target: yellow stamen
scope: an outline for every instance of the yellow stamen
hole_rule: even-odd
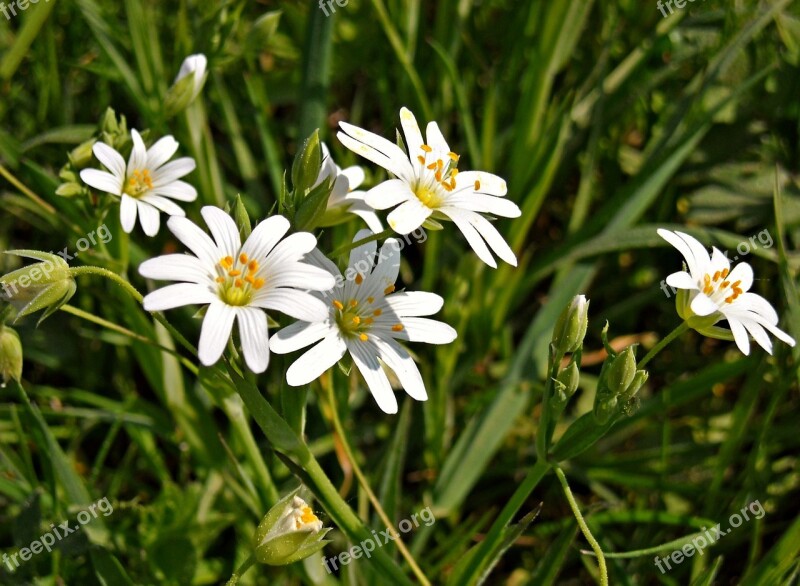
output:
[[[233,264],[233,258],[230,256],[225,256],[220,262],[221,265],[225,267],[230,268]]]
[[[247,254],[243,253],[242,252],[239,256],[239,260],[241,264],[247,264],[248,260],[248,258]]]
[[[237,278],[234,282],[234,286],[238,288],[242,288],[243,286],[243,282],[241,279]]]
[[[448,155],[452,161],[457,162],[459,158],[459,155],[453,152],[449,152]]]
[[[371,325],[374,321],[375,320],[371,317],[369,317],[364,320],[364,324],[367,325]]]
[[[380,316],[382,314],[382,310],[380,308],[375,310],[374,310],[373,314],[376,316]]]
[[[263,278],[256,278],[254,283],[253,284],[254,289],[258,290],[259,289],[263,287],[265,283],[265,279]]]
[[[432,170],[436,168],[436,164],[435,162],[430,164],[425,167],[430,170]]]
[[[259,268],[259,263],[255,260],[251,260],[248,264],[248,270],[252,272],[257,272]]]
[[[355,278],[355,282],[359,285],[362,284],[363,280],[364,280],[362,275],[361,274],[357,274]]]
[[[424,144],[420,147],[424,152],[428,153],[432,152],[433,148],[427,145],[428,144]]]
[[[352,321],[353,323],[357,325],[361,323],[361,320],[359,316],[353,316]]]
[[[351,299],[349,303],[350,307],[356,307],[358,303],[358,301],[354,299],[352,301]]]
[[[361,333],[359,337],[361,341],[366,342],[368,339],[367,335],[365,333]]]
[[[228,275],[232,277],[236,277],[242,274],[240,270],[232,270],[228,272]]]
[[[318,519],[310,508],[307,506],[302,508],[301,520],[304,524],[308,524],[313,522],[318,521]]]
[[[374,301],[374,297],[371,296],[367,298],[367,302],[370,304],[372,304]]]
[[[403,325],[398,323],[392,326],[392,330],[396,332],[399,332],[403,330]]]
[[[442,175],[441,171],[437,170],[435,173],[435,177],[438,182],[441,182],[442,180]]]
[[[475,191],[479,191],[481,187],[481,184],[479,180],[476,180],[474,183],[474,187]]]
[[[721,273],[720,271],[716,271],[714,274],[713,279],[714,282],[716,282],[719,280]]]
[[[425,157],[421,155],[418,156],[418,160],[423,166],[425,163]]]
[[[225,277],[221,277],[221,276],[214,279],[219,283],[223,283],[226,281]]]
[[[729,269],[724,269],[721,274],[721,276],[723,279],[726,278],[729,273]]]
[[[344,309],[344,305],[339,301],[338,300],[334,300],[332,303],[338,310],[342,310]]]
[[[384,291],[384,295],[388,295],[393,292],[395,291],[395,285],[389,285]]]

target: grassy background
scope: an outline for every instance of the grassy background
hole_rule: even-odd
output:
[[[125,274],[141,289],[147,287],[134,270],[142,260],[177,246],[167,230],[148,240],[137,228],[128,244],[118,224],[118,209],[104,201],[54,196],[67,152],[92,135],[107,106],[126,116],[129,127],[174,135],[199,166],[190,178],[201,194],[188,215],[198,221],[200,204],[225,202],[240,192],[254,219],[268,214],[299,140],[318,125],[341,167],[359,162],[334,139],[336,123],[344,119],[390,138],[404,104],[422,120],[437,119],[466,168],[490,170],[506,178],[523,217],[497,222],[521,261],[492,271],[477,260],[451,225],[406,252],[400,278],[411,289],[436,291],[446,299],[442,317],[460,332],[456,343],[439,348],[414,345],[431,399],[422,405],[405,400],[398,417],[382,415],[356,376],[332,375],[349,438],[380,500],[395,522],[431,505],[438,522],[406,538],[432,583],[445,584],[455,564],[486,530],[534,460],[533,441],[550,334],[559,311],[575,293],[592,298],[586,354],[600,349],[600,328],[609,319],[611,339],[650,347],[680,322],[658,283],[679,266],[680,256],[656,236],[655,227],[680,227],[732,254],[741,241],[768,229],[776,244],[752,251],[757,291],[779,307],[785,329],[800,340],[800,307],[796,293],[800,207],[797,176],[800,159],[800,13],[789,0],[698,2],[664,20],[653,1],[352,0],[329,19],[311,2],[50,0],[0,23],[0,246],[74,251],[76,239],[105,222],[115,238],[81,259]],[[217,584],[243,560],[256,525],[276,497],[297,485],[294,477],[242,415],[240,404],[205,389],[173,356],[71,315],[58,313],[36,329],[34,318],[20,323],[29,407],[11,385],[0,390],[0,551],[14,551],[99,498],[109,497],[116,512],[93,524],[92,545],[80,535],[54,553],[38,555],[13,576],[0,569],[2,583]],[[662,545],[727,518],[753,499],[762,502],[768,515],[740,527],[706,553],[661,576],[650,555],[609,561],[612,583],[796,583],[800,547],[797,361],[800,351],[777,344],[774,358],[757,349],[745,358],[730,344],[687,334],[654,361],[640,410],[566,467],[574,491],[606,552]],[[546,477],[523,510],[543,504],[540,516],[506,553],[487,582],[491,584],[588,583],[596,566],[553,477]],[[326,471],[372,528],[380,528],[332,431],[330,407],[312,385],[304,431]],[[73,305],[171,347],[174,342],[114,285],[82,276]],[[160,104],[184,56],[197,51],[209,56],[211,70],[200,109],[166,121]],[[318,557],[288,568],[251,570],[245,584],[379,584],[383,578],[363,559],[336,577],[325,575]],[[270,370],[256,381],[273,405],[290,413],[295,396],[280,379],[288,358],[273,356]],[[568,422],[591,408],[599,360],[587,365]],[[193,341],[200,328],[189,309],[170,312],[170,320]],[[323,251],[350,241],[355,222],[322,233]],[[343,535],[334,531],[329,557],[348,547]],[[369,185],[383,179],[380,171],[367,163]],[[275,33],[265,12],[283,11]],[[19,266],[13,257],[4,257],[4,273]],[[774,200],[776,172],[783,200]]]

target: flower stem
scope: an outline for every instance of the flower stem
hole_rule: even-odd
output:
[[[330,255],[330,257],[336,257],[348,252],[355,248],[373,241],[381,240],[390,236],[395,232],[391,229],[386,229],[386,230],[340,247],[334,250]]]
[[[656,346],[652,348],[638,365],[638,368],[642,368],[665,347],[675,339],[689,329],[688,323],[684,321],[674,330],[659,342]]]
[[[124,288],[137,302],[142,303],[143,297],[139,291],[129,282],[116,273],[104,268],[92,266],[71,267],[69,271],[72,276],[79,276],[88,274],[101,276],[110,279]]]
[[[603,552],[599,544],[592,534],[582,515],[569,486],[566,477],[560,467],[554,465],[554,471],[562,486],[566,498],[584,536],[591,546],[598,560],[598,568],[600,575],[600,584],[603,586],[608,586],[608,575],[606,563]]]
[[[241,565],[233,574],[229,580],[226,586],[235,586],[238,582],[240,578],[244,575],[255,562],[254,554],[251,554]]]
[[[336,433],[339,437],[344,450],[356,476],[381,520],[394,536],[394,540],[401,554],[405,558],[416,577],[423,586],[430,586],[430,582],[420,568],[400,537],[394,529],[391,521],[381,505],[379,500],[370,487],[368,482],[355,458],[338,414],[338,409],[332,382],[329,378],[326,385],[332,414],[332,420]]]

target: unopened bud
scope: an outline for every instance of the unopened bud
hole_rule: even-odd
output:
[[[69,159],[73,166],[78,169],[81,169],[87,166],[92,162],[93,154],[93,146],[96,141],[97,140],[93,138],[84,142],[72,150],[69,154]]]
[[[28,250],[12,250],[5,253],[29,258],[33,258],[41,261],[14,271],[0,277],[0,297],[9,302],[17,311],[17,319],[28,315],[42,309],[46,310],[39,321],[41,322],[69,301],[76,291],[76,284],[70,272],[68,264],[59,256],[38,251]]]
[[[183,62],[179,72],[173,84],[168,91],[164,103],[165,110],[168,116],[172,116],[186,109],[199,95],[205,83],[207,76],[207,58],[201,54],[188,56]]]
[[[577,390],[580,378],[580,372],[578,366],[574,360],[558,374],[557,380],[564,386],[564,392],[569,400]]]
[[[253,543],[256,559],[261,563],[277,566],[290,564],[303,559],[322,549],[329,541],[323,539],[331,528],[324,528],[322,523],[303,499],[298,496],[299,488],[279,501],[267,514],[258,526]]]
[[[558,352],[563,354],[575,352],[581,347],[588,327],[588,312],[589,302],[584,295],[579,295],[574,297],[561,314],[557,322],[553,332],[552,343]]]
[[[604,393],[599,391],[595,398],[594,409],[594,415],[597,422],[602,425],[608,422],[615,413],[617,412],[618,400],[617,396],[612,394],[606,390]]]
[[[627,401],[633,398],[647,381],[649,377],[649,373],[644,370],[637,370],[633,379],[633,380],[627,389],[620,395],[620,400]]]
[[[22,376],[23,356],[22,346],[18,334],[14,330],[7,326],[0,325],[0,376],[2,376],[4,386],[11,379],[20,381]]]
[[[606,384],[608,388],[615,396],[625,392],[631,384],[636,374],[636,363],[634,347],[630,346],[626,348],[613,359],[606,374]]]

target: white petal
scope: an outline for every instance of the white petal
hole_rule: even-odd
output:
[[[130,233],[133,229],[135,225],[137,216],[137,207],[136,200],[125,194],[123,194],[121,199],[120,212],[120,219],[123,230],[127,233]]]
[[[386,375],[383,371],[377,358],[377,348],[368,341],[364,342],[358,339],[347,341],[347,346],[371,393],[382,410],[388,414],[397,413],[398,407],[396,398]]]
[[[684,271],[680,271],[671,274],[666,278],[666,282],[669,286],[674,287],[679,289],[696,290],[698,289],[698,285],[692,276],[688,273]]]
[[[137,200],[137,206],[140,222],[144,231],[147,236],[155,236],[158,232],[160,225],[160,217],[158,209],[147,203],[141,200]]]
[[[323,321],[329,317],[329,309],[321,300],[303,291],[282,288],[260,292],[255,296],[251,303],[252,306],[279,311],[297,319],[310,322]]]
[[[497,197],[475,192],[470,190],[466,192],[456,193],[446,198],[446,205],[481,213],[488,213],[497,216],[511,218],[515,218],[521,216],[521,211],[517,204],[509,199]]]
[[[347,349],[345,342],[337,332],[331,332],[327,337],[306,352],[291,365],[287,371],[286,376],[287,381],[290,386],[299,386],[310,383],[318,378],[342,358]]]
[[[497,256],[512,266],[517,266],[517,260],[514,253],[503,237],[492,223],[479,214],[475,213],[467,212],[468,216],[467,219],[478,231],[482,237],[489,245]]]
[[[399,177],[410,180],[413,176],[413,169],[407,155],[395,144],[375,134],[341,121],[340,126],[344,132],[337,133],[337,137],[347,148],[389,171]]]
[[[305,232],[298,232],[291,235],[279,242],[266,257],[266,262],[270,265],[270,269],[279,267],[280,265],[294,263],[301,260],[316,247],[316,239],[312,234]]]
[[[416,199],[408,184],[400,179],[390,179],[379,184],[366,192],[365,201],[372,208],[378,210],[384,210],[395,206],[399,204],[412,199]]]
[[[115,195],[122,195],[123,180],[107,172],[94,169],[85,169],[80,172],[80,176],[84,183],[98,190]]]
[[[402,319],[403,330],[399,332],[390,331],[391,337],[415,342],[421,342],[433,344],[446,344],[451,342],[456,339],[457,333],[452,327],[443,322],[426,318],[409,317]]]
[[[165,136],[159,140],[147,151],[146,162],[146,168],[154,170],[160,167],[170,159],[177,151],[179,144],[172,136]]]
[[[690,306],[692,311],[695,314],[699,316],[707,316],[712,314],[719,310],[718,305],[711,300],[707,295],[701,292],[696,295],[692,301]]]
[[[174,199],[179,201],[190,202],[196,200],[198,195],[197,190],[191,185],[185,182],[178,180],[153,188],[149,193]]]
[[[261,373],[266,370],[269,362],[269,350],[267,316],[263,310],[250,307],[241,307],[236,312],[238,322],[242,348],[247,366],[253,373]]]
[[[437,123],[433,121],[428,123],[426,128],[427,144],[435,150],[445,153],[451,151],[441,132]]]
[[[750,343],[747,331],[744,327],[736,318],[728,317],[727,320],[733,334],[736,345],[744,355],[749,355]]]
[[[682,239],[691,250],[701,272],[705,272],[711,269],[710,258],[706,247],[693,237],[685,233],[676,230],[675,234]]]
[[[761,347],[770,354],[772,354],[772,342],[763,327],[754,320],[744,319],[740,319],[741,323],[756,342]]]
[[[777,324],[779,320],[777,312],[768,301],[758,294],[746,292],[739,296],[734,303],[730,305],[730,310],[736,313],[743,311],[750,311],[758,314],[767,322],[771,324]]]
[[[369,296],[378,297],[383,296],[386,289],[396,283],[399,273],[401,257],[400,251],[402,246],[399,240],[394,238],[388,238],[382,246],[378,256],[378,263],[372,272],[366,284],[368,290],[362,294],[362,298]]]
[[[362,167],[355,165],[341,171],[341,175],[343,175],[347,178],[350,191],[356,190],[365,180],[365,173]]]
[[[482,193],[501,197],[507,195],[507,184],[505,180],[498,176],[490,173],[478,171],[465,171],[458,174],[456,178],[457,185],[471,185],[475,187],[476,180],[480,184],[475,191]]]
[[[163,187],[192,172],[197,167],[194,159],[187,157],[183,157],[170,162],[157,169],[152,172],[153,184],[155,189],[160,191]]]
[[[393,294],[386,297],[385,302],[398,317],[415,317],[432,315],[440,311],[443,306],[443,298],[436,294],[427,292],[415,291],[413,292],[402,292]]]
[[[230,216],[218,207],[212,206],[204,206],[201,211],[203,218],[208,226],[210,231],[219,250],[223,252],[225,256],[238,257],[241,246],[241,241],[239,231],[236,224]]]
[[[735,266],[726,279],[732,283],[732,287],[737,281],[741,282],[737,285],[745,292],[751,288],[753,281],[753,273],[752,269],[748,263],[743,262]]]
[[[712,247],[711,263],[711,267],[714,273],[718,271],[730,270],[730,263],[724,254],[720,250],[715,247]]]
[[[139,267],[138,272],[146,278],[159,280],[176,281],[183,281],[200,284],[209,284],[215,277],[199,259],[193,256],[185,254],[169,254],[144,261]]]
[[[143,303],[144,309],[151,312],[156,311],[162,311],[188,305],[216,303],[220,300],[207,287],[191,283],[179,283],[161,288],[154,291],[145,296]]]
[[[398,233],[402,235],[406,235],[420,227],[423,223],[431,214],[432,210],[420,202],[416,197],[403,203],[389,214],[387,220],[390,227]]]
[[[374,211],[361,209],[355,205],[350,208],[350,212],[360,217],[367,225],[370,230],[376,233],[383,231],[383,226],[381,221]]]
[[[131,154],[129,158],[128,169],[129,172],[145,169],[147,157],[146,155],[147,151],[146,147],[138,131],[132,128],[131,133],[131,137],[133,144]]]
[[[203,321],[198,349],[198,355],[202,364],[208,366],[215,364],[221,357],[230,337],[234,320],[238,310],[218,300],[209,305]]]
[[[289,287],[305,291],[310,291],[329,290],[335,285],[335,281],[329,272],[321,268],[300,262],[296,262],[282,267],[278,270],[273,272],[267,271],[260,274],[265,274],[270,288]]]
[[[404,106],[400,111],[400,115],[401,123],[405,137],[406,146],[409,154],[413,159],[421,152],[420,148],[423,143],[423,139],[420,128],[415,117],[411,111]]]
[[[103,142],[96,142],[92,150],[98,160],[115,176],[120,179],[124,179],[126,175],[126,167],[124,159],[115,149]]]
[[[348,268],[353,268],[363,276],[371,272],[375,262],[375,256],[377,249],[377,241],[373,240],[357,247],[350,251],[348,262]],[[357,232],[352,241],[354,243],[374,235],[371,230],[362,229]]]
[[[457,208],[443,208],[440,211],[450,217],[463,234],[470,246],[482,261],[492,268],[496,268],[497,264],[481,236],[470,221],[468,221],[468,213]]]
[[[249,258],[263,260],[283,237],[290,228],[290,223],[284,216],[276,215],[267,218],[261,222],[254,228],[244,244],[242,248],[242,252],[248,255]]]
[[[187,248],[205,264],[214,267],[221,260],[223,256],[209,236],[203,231],[193,222],[187,218],[177,216],[173,216],[168,220],[167,225],[170,230]]]
[[[269,344],[272,351],[279,354],[284,354],[295,351],[310,345],[322,339],[330,333],[335,331],[329,323],[324,321],[316,322],[311,322],[297,321],[273,334],[270,338]]]
[[[380,359],[394,372],[405,391],[413,398],[419,401],[424,401],[428,398],[423,379],[414,361],[405,348],[390,338],[386,339],[375,337],[372,341],[378,347],[380,354]]]
[[[675,233],[664,229],[658,229],[656,233],[674,247],[681,253],[685,260],[690,273],[697,282],[703,277],[705,265],[701,266],[699,261],[695,257],[691,249],[682,238]]]
[[[148,203],[157,209],[170,215],[185,216],[184,210],[179,206],[167,198],[151,194],[153,193],[148,193],[140,198],[140,201]]]

